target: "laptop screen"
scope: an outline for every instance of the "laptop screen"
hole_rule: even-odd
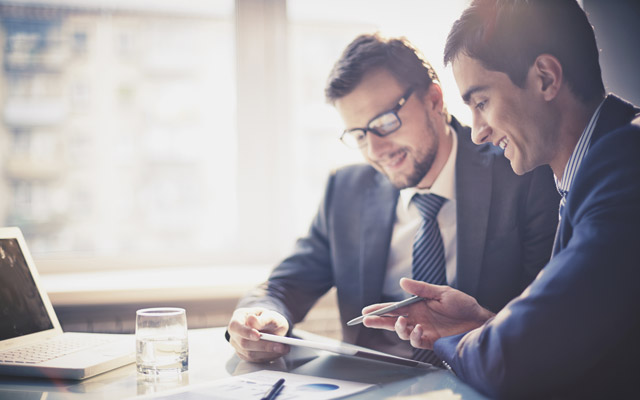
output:
[[[18,242],[16,239],[0,239],[0,341],[46,330],[53,329],[52,323]]]

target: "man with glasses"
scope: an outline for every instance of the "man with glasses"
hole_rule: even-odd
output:
[[[448,284],[474,296],[487,309],[497,311],[525,288],[549,259],[557,220],[558,197],[549,168],[538,169],[523,176],[515,175],[499,150],[488,145],[477,147],[470,140],[470,130],[448,114],[435,71],[405,39],[386,39],[376,35],[363,35],[356,38],[345,50],[331,72],[326,89],[326,96],[342,117],[346,128],[340,138],[348,146],[359,149],[368,164],[343,167],[330,176],[324,198],[307,236],[299,240],[293,253],[276,267],[267,281],[241,300],[228,326],[228,338],[241,358],[250,361],[269,361],[289,351],[285,345],[258,341],[258,331],[285,335],[304,317],[316,301],[332,287],[336,287],[344,341],[400,356],[437,363],[430,355],[417,355],[409,344],[398,339],[395,333],[368,329],[361,325],[347,326],[345,322],[361,314],[362,307],[376,302],[402,300],[406,295],[398,285],[399,279],[420,274],[413,263],[425,256],[426,281]],[[438,200],[430,235],[420,235],[426,230],[418,197]]]

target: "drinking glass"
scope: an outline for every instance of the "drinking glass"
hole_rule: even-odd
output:
[[[186,312],[181,308],[174,308],[165,307],[143,309],[136,311],[136,364],[138,372],[150,375],[177,374],[188,370],[188,346]]]

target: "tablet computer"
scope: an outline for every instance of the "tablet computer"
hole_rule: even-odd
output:
[[[410,367],[429,368],[433,368],[432,364],[426,363],[381,352],[341,342],[333,343],[326,343],[322,342],[263,333],[260,333],[261,340],[280,343],[293,346],[299,346],[317,350],[321,350],[343,355],[391,363]]]

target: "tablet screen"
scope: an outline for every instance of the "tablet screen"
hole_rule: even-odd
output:
[[[386,362],[412,367],[431,368],[431,364],[421,362],[361,347],[341,342],[335,343],[325,343],[321,342],[263,333],[259,333],[262,340],[281,343],[293,346],[298,346],[321,350],[354,357]]]

